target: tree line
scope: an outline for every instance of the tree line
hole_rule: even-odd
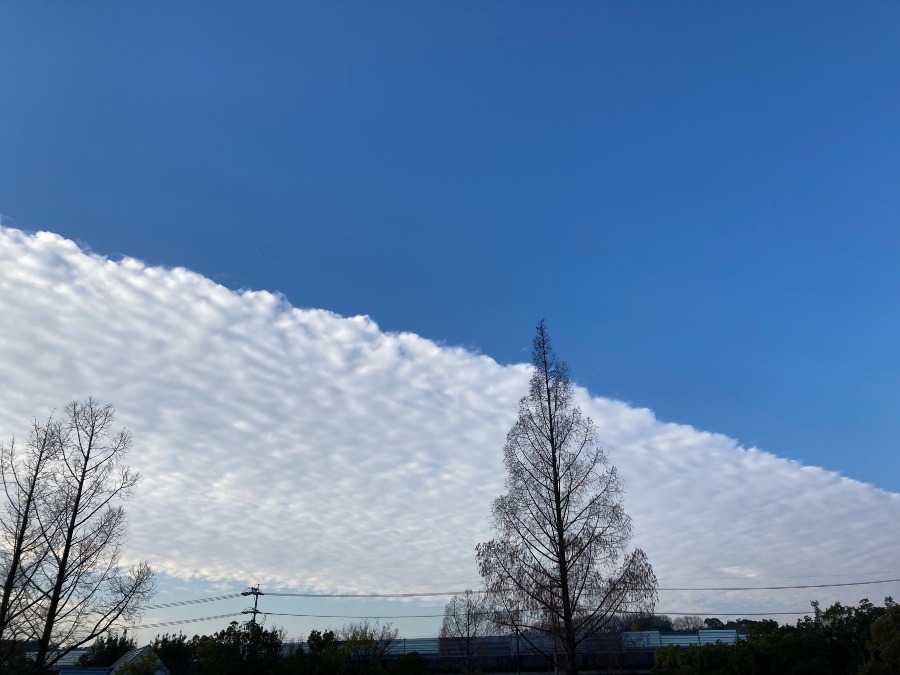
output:
[[[276,628],[268,629],[257,624],[243,625],[233,622],[225,629],[210,635],[198,635],[188,638],[182,634],[157,636],[151,644],[153,652],[124,675],[154,675],[160,662],[174,675],[244,675],[248,673],[268,675],[421,675],[430,672],[427,661],[416,652],[389,658],[387,653],[399,633],[389,624],[382,625],[365,620],[346,625],[338,631],[311,631],[305,643],[286,643],[283,631]],[[125,636],[111,635],[97,640],[78,663],[84,666],[108,666],[137,645]]]
[[[895,675],[900,672],[900,606],[888,597],[880,608],[864,598],[856,608],[836,603],[813,617],[805,617],[793,625],[780,625],[772,620],[743,620],[720,625],[746,631],[747,638],[733,645],[715,644],[685,648],[670,646],[655,651],[653,673],[658,675]],[[718,620],[706,620],[715,627]]]
[[[174,675],[200,675],[254,673],[265,675],[322,675],[329,674],[418,675],[431,672],[488,673],[500,663],[488,657],[485,648],[490,638],[500,635],[497,625],[483,619],[475,594],[466,594],[448,602],[442,634],[440,660],[432,665],[416,652],[392,658],[387,654],[398,633],[391,626],[363,621],[348,625],[337,631],[311,631],[304,645],[285,643],[283,631],[252,625],[241,626],[235,622],[215,634],[188,638],[182,634],[157,636],[152,645],[159,661],[149,658],[121,675],[153,675],[160,661]],[[739,630],[746,637],[734,644],[719,643],[688,647],[669,646],[654,651],[652,673],[658,675],[885,675],[897,673],[900,665],[900,607],[889,597],[881,607],[863,599],[856,608],[837,603],[812,617],[804,617],[792,625],[779,625],[775,621],[741,619],[725,622],[715,618],[688,617],[683,623],[665,616],[622,617],[607,635],[636,630],[681,628],[685,633],[707,628]],[[125,636],[111,635],[97,639],[79,663],[86,666],[106,666],[137,645]],[[480,631],[470,630],[468,639],[462,640],[448,624],[466,617],[480,625]],[[627,655],[606,654],[608,667],[623,672],[629,671]],[[610,650],[621,649],[614,640],[607,643]],[[476,602],[466,612],[465,602]],[[504,658],[507,671],[513,662]]]

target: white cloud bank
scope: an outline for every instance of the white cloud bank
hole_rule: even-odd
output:
[[[475,582],[474,543],[487,538],[490,501],[502,491],[501,446],[529,377],[527,366],[501,366],[487,357],[439,345],[412,334],[385,334],[366,317],[344,318],[326,311],[297,309],[267,292],[234,292],[188,270],[152,268],[130,258],[117,262],[83,252],[72,242],[50,233],[30,235],[0,226],[0,435],[25,434],[31,417],[43,418],[72,399],[90,396],[116,404],[121,423],[134,431],[135,449],[131,462],[145,477],[129,510],[132,537],[127,553],[170,575],[301,589],[353,591],[441,590]],[[900,572],[900,495],[738,445],[730,438],[656,420],[652,412],[580,392],[582,408],[598,423],[602,440],[627,483],[626,508],[635,521],[635,544],[646,548],[663,586],[791,585],[866,579]],[[662,592],[661,609],[672,611],[806,610],[809,599],[852,601],[900,593],[895,585],[762,593]]]

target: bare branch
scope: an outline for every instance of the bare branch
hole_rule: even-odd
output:
[[[8,505],[6,518],[2,520],[2,534],[10,544],[11,556],[4,571],[6,581],[0,606],[0,637],[38,639],[38,649],[34,673],[43,673],[69,651],[93,639],[117,623],[133,621],[138,615],[138,608],[152,596],[154,585],[151,569],[143,562],[126,572],[120,569],[119,562],[127,528],[122,502],[131,495],[139,477],[123,463],[131,447],[131,435],[127,430],[114,431],[115,409],[90,399],[70,403],[58,419],[51,417],[44,425],[34,423],[26,452],[17,456],[14,443],[0,452],[0,470]]]

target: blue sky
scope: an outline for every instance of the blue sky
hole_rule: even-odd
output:
[[[574,3],[561,7],[528,3],[170,3],[96,3],[4,3],[0,8],[0,208],[5,224],[30,232],[49,230],[114,260],[127,255],[154,265],[185,267],[229,288],[282,292],[294,307],[326,309],[343,316],[368,315],[385,332],[407,331],[511,364],[526,362],[535,323],[546,317],[559,353],[588,392],[652,410],[657,418],[720,433],[752,447],[899,492],[900,322],[900,190],[900,9],[894,3],[735,6],[716,3]]]

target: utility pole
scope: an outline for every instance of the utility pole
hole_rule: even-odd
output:
[[[254,607],[243,610],[242,614],[251,614],[252,618],[247,623],[248,627],[253,627],[257,625],[256,616],[261,613],[258,609],[258,599],[260,595],[264,595],[264,593],[260,591],[258,584],[257,586],[248,588],[240,594],[243,596],[247,596],[254,595]]]

